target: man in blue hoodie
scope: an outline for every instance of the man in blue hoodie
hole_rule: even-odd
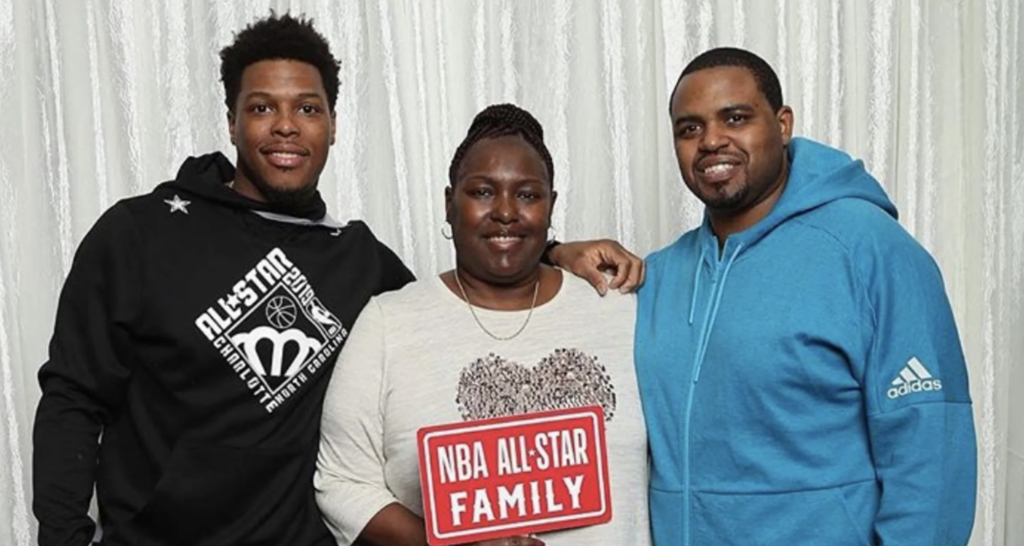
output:
[[[939,270],[928,252],[898,224],[896,210],[876,180],[844,152],[792,135],[793,111],[784,104],[777,76],[765,61],[745,50],[721,48],[699,55],[684,69],[669,103],[677,158],[685,184],[707,206],[703,224],[648,258],[647,280],[639,295],[636,357],[652,457],[650,508],[656,545],[846,545],[959,546],[967,543],[974,518],[976,462],[975,438],[965,362]]]

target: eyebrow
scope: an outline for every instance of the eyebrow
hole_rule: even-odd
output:
[[[274,95],[268,92],[262,91],[253,91],[246,95],[245,99],[248,100],[254,98],[272,98]],[[304,91],[306,92],[301,92],[294,95],[295,98],[304,99],[314,98],[319,100],[323,100],[320,94],[312,91]]]
[[[466,182],[476,181],[491,184],[499,183],[500,179],[492,177],[485,173],[476,173],[470,172],[456,179]],[[519,186],[523,186],[531,184],[536,184],[547,187],[549,182],[540,178],[528,177],[514,181],[513,183]]]
[[[729,104],[717,110],[716,115],[721,116],[733,113],[752,113],[756,110],[752,104],[740,103],[738,104]],[[704,117],[694,114],[685,114],[675,119],[674,125],[678,126],[683,123],[690,122],[698,122],[703,121]]]

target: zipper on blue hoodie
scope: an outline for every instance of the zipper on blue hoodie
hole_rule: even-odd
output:
[[[710,337],[730,269],[741,251],[744,244],[739,243],[730,251],[730,241],[728,237],[720,256],[717,250],[717,239],[712,235],[712,243],[715,247],[716,260],[711,261],[711,290],[701,323],[701,329],[694,355],[694,365],[690,384],[688,386],[687,400],[684,415],[685,432],[684,439],[684,523],[684,546],[690,545],[690,463],[690,424],[693,401]],[[696,270],[688,324],[692,327],[694,312],[697,304],[700,285],[700,280],[707,254],[707,245],[702,243],[702,249]]]

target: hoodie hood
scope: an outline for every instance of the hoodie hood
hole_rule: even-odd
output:
[[[288,217],[305,220],[315,224],[325,220],[326,208],[318,190],[309,202],[298,208],[285,207],[272,203],[256,201],[245,196],[227,186],[235,177],[236,169],[229,159],[219,152],[214,152],[196,157],[189,157],[182,165],[173,181],[166,182],[160,186],[178,191],[186,192],[195,197],[217,202],[230,207],[257,212],[263,216]]]
[[[858,199],[866,201],[883,210],[894,219],[898,217],[896,207],[889,199],[878,181],[866,171],[862,160],[855,160],[842,151],[804,138],[794,137],[788,146],[789,168],[788,180],[782,194],[768,216],[746,230],[733,235],[728,238],[747,250],[755,245],[775,228],[794,217],[840,199]],[[701,230],[701,239],[710,239],[717,246],[708,215],[706,214]]]
[[[702,318],[698,315],[697,303],[701,292],[701,268],[696,269],[693,281],[693,289],[687,323],[693,326],[697,321],[701,330],[698,344],[694,380],[699,377],[709,337],[717,317],[727,278],[735,263],[743,252],[748,252],[777,227],[802,214],[841,199],[857,199],[869,202],[896,219],[897,210],[880,185],[865,169],[862,161],[853,159],[843,151],[803,138],[792,138],[787,151],[789,155],[789,175],[782,194],[771,211],[765,218],[746,230],[729,236],[721,253],[721,270],[719,266],[719,242],[712,229],[708,212],[698,233],[700,252],[698,263],[708,265],[712,271],[712,296]]]

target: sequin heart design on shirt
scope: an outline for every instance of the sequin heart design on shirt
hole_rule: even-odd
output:
[[[575,349],[557,349],[530,369],[492,353],[470,364],[461,372],[456,400],[461,417],[467,421],[594,405],[601,405],[606,421],[610,421],[617,406],[614,386],[604,366],[594,357]]]

